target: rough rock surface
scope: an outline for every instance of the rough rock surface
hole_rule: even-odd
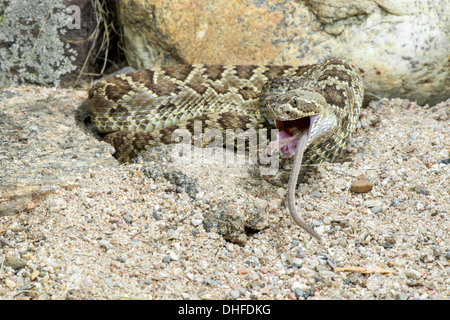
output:
[[[27,83],[62,86],[74,85],[81,79],[89,82],[92,77],[85,75],[94,72],[94,55],[89,55],[94,42],[92,35],[98,26],[94,8],[91,0],[57,0],[53,1],[41,0],[5,0],[0,3],[0,87],[10,84]],[[81,69],[85,74],[80,75]]]
[[[139,69],[180,63],[237,64],[305,64],[317,62],[331,56],[336,56],[347,60],[359,68],[364,78],[367,91],[379,97],[407,97],[421,104],[435,104],[450,97],[450,28],[449,19],[450,5],[448,1],[416,0],[412,1],[368,0],[347,0],[343,1],[325,0],[292,1],[248,1],[222,0],[213,2],[206,0],[194,1],[126,0],[121,2],[121,14],[128,57],[132,66]]]

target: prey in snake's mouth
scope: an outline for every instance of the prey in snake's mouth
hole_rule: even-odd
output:
[[[293,154],[296,150],[300,136],[304,131],[307,135],[308,140],[310,137],[312,125],[314,121],[317,117],[317,114],[312,116],[305,117],[294,120],[282,121],[276,119],[276,126],[279,131],[278,140],[270,143],[267,150],[268,153],[271,154],[279,149],[282,156],[287,157]]]
[[[279,131],[278,140],[271,142],[267,148],[267,152],[271,154],[278,149],[283,156],[289,156],[294,153],[293,165],[289,179],[288,186],[288,209],[294,221],[319,241],[321,240],[319,235],[297,215],[295,207],[295,191],[304,152],[311,139],[311,129],[318,115],[314,115],[287,121],[276,120],[276,126]]]
[[[268,110],[270,111],[276,127],[279,131],[277,140],[270,143],[267,148],[267,152],[271,154],[278,149],[283,157],[294,155],[293,163],[287,189],[287,203],[289,212],[294,222],[304,229],[319,241],[321,240],[320,236],[307,224],[300,217],[296,212],[295,203],[295,191],[304,153],[307,147],[316,140],[326,134],[335,127],[335,121],[329,121],[330,125],[326,124],[320,124],[327,106],[326,102],[322,95],[312,90],[295,89],[266,99]],[[317,130],[317,126],[323,128],[322,130]]]

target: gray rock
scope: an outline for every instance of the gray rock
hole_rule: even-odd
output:
[[[122,263],[125,263],[126,261],[126,257],[124,256],[120,256],[116,258],[116,260]]]
[[[222,283],[220,281],[208,279],[209,280],[205,280],[206,283],[213,287],[217,287],[222,285]]]
[[[409,278],[415,279],[419,279],[421,277],[421,273],[420,272],[413,269],[409,269],[405,270],[405,275]]]
[[[133,219],[130,215],[126,214],[125,214],[123,216],[122,214],[122,218],[127,222],[125,223],[132,223]]]
[[[170,253],[169,251],[169,256],[171,260],[176,261],[179,259],[179,256],[175,253],[172,251]]]
[[[112,248],[113,248],[113,246],[109,241],[105,240],[100,240],[99,243],[100,247],[102,247],[108,250]]]
[[[372,213],[376,214],[382,211],[383,209],[383,207],[381,206],[373,206],[375,207],[371,207],[370,209]]]
[[[161,220],[162,218],[158,211],[155,210],[153,213],[153,218],[156,220]]]
[[[399,294],[396,296],[396,300],[408,300],[409,298],[409,294]]]
[[[238,299],[240,295],[239,291],[235,290],[231,290],[230,293],[231,298],[234,299]]]
[[[319,192],[314,190],[310,192],[310,195],[317,198],[319,198],[323,195]]]
[[[106,278],[105,280],[104,278],[104,280],[108,287],[114,287],[115,285],[116,284],[112,281]]]

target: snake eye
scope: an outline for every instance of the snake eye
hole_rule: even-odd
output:
[[[293,107],[297,107],[297,102],[296,98],[293,98],[290,102],[290,103]]]

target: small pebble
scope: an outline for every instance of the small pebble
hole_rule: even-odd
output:
[[[126,257],[122,256],[118,256],[116,260],[122,263],[125,263],[126,261]]]
[[[422,186],[421,185],[417,185],[414,189],[415,192],[420,194],[427,195],[429,194],[429,191]]]
[[[12,231],[16,231],[20,229],[20,225],[17,221],[13,221],[9,226],[8,229]]]
[[[298,300],[296,294],[293,292],[289,292],[288,294],[288,298],[291,300]]]
[[[277,194],[281,197],[279,198],[284,198],[286,193],[287,192],[285,188],[281,188],[281,187],[277,189]]]
[[[221,282],[216,280],[209,279],[205,281],[205,282],[214,287],[220,286],[222,284]]]
[[[421,135],[420,134],[420,133],[416,131],[414,131],[410,136],[409,138],[412,140],[414,140]]]
[[[447,159],[441,159],[436,162],[439,164],[450,164],[450,158],[445,158]]]
[[[111,243],[106,240],[101,240],[99,241],[100,247],[102,247],[108,250],[109,249],[110,249],[114,246]]]
[[[371,208],[370,207],[371,212],[375,214],[376,214],[382,211],[383,207],[381,206],[375,206]]]
[[[366,193],[372,190],[373,186],[373,183],[369,181],[364,179],[365,180],[356,180],[351,183],[350,189],[352,192],[359,193]]]
[[[423,203],[421,202],[417,202],[416,205],[417,212],[418,210],[419,212],[424,210],[425,207]]]
[[[190,295],[188,293],[182,292],[181,294],[183,299],[185,300],[189,300],[190,299]]]
[[[450,260],[450,251],[447,251],[446,255],[445,253],[445,258],[448,260]]]
[[[302,259],[297,258],[293,258],[292,260],[291,258],[291,264],[296,265],[294,266],[300,267],[302,264]]]
[[[158,211],[156,209],[153,213],[153,218],[156,220],[161,220],[162,218]]]
[[[386,242],[392,245],[395,245],[396,243],[396,238],[393,236],[386,236],[385,239]]]
[[[153,277],[150,275],[149,275],[145,278],[144,282],[145,284],[150,285],[153,283]]]
[[[391,244],[387,242],[386,242],[381,245],[381,246],[386,249],[392,248],[392,244]]]
[[[297,289],[294,291],[297,298],[305,296],[304,295],[304,291],[301,289]]]
[[[434,257],[432,255],[428,254],[425,254],[420,257],[420,260],[425,263],[430,263],[434,261]]]
[[[115,283],[110,280],[106,278],[105,281],[106,284],[110,287],[116,286],[115,285]]]
[[[176,261],[179,259],[179,256],[175,253],[171,251],[169,254],[170,259]]]
[[[94,284],[94,282],[90,279],[89,278],[85,280],[84,283],[86,286],[93,286]]]
[[[128,223],[132,223],[133,219],[130,215],[126,214],[122,215],[122,218]]]
[[[233,299],[238,299],[240,295],[239,291],[235,290],[231,290],[230,295]]]
[[[31,210],[35,208],[36,206],[37,205],[33,202],[29,202],[27,206],[27,210]]]
[[[410,109],[411,107],[411,103],[408,99],[404,99],[401,103],[401,107],[406,110]]]
[[[30,276],[30,279],[33,281],[34,280],[39,276],[40,272],[40,271],[36,269],[35,272],[34,270]]]
[[[179,237],[179,231],[175,230],[172,230],[172,229],[168,231],[167,235],[169,239],[178,239]]]
[[[10,267],[14,269],[14,270],[18,270],[26,266],[26,261],[20,258],[15,256],[12,256],[5,259],[5,265]]]
[[[314,190],[310,192],[310,195],[317,198],[319,198],[323,195],[319,192]]]
[[[335,179],[334,181],[333,179],[333,184],[342,190],[344,190],[347,186],[347,184],[345,180],[341,179]]]
[[[290,287],[292,291],[301,290],[305,290],[309,289],[309,287],[303,283],[296,281],[294,281],[291,285]]]
[[[7,287],[11,289],[15,288],[16,287],[16,283],[13,281],[9,279],[5,279],[4,282]]]
[[[297,258],[301,259],[305,258],[306,254],[305,253],[302,249],[298,249],[296,255]]]
[[[409,278],[415,279],[419,279],[421,277],[421,273],[413,269],[408,269],[405,271],[405,275]]]
[[[369,208],[380,206],[382,206],[382,201],[373,199],[368,199],[370,200],[365,201],[365,205]]]
[[[406,153],[410,153],[415,150],[415,147],[414,147],[410,145],[407,146],[402,150]]]
[[[10,246],[6,239],[2,238],[0,238],[0,245],[1,247]]]
[[[238,270],[238,274],[240,275],[244,275],[248,273],[248,269],[246,268],[239,268]]]

